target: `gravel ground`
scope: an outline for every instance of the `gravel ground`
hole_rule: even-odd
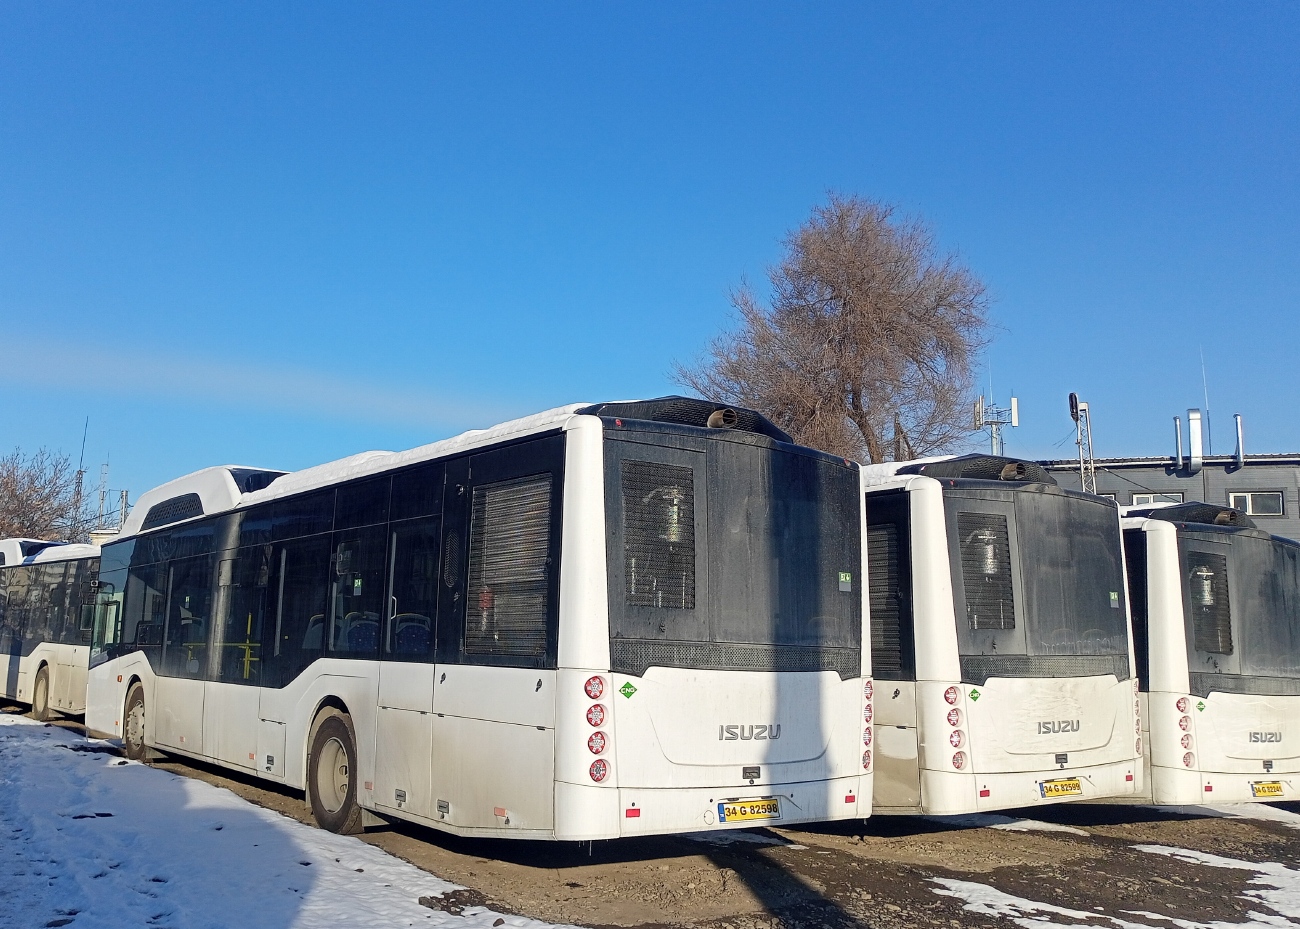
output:
[[[485,903],[498,911],[594,927],[698,927],[710,929],[801,929],[807,927],[1107,926],[1113,929],[1225,929],[1229,926],[1300,926],[1300,869],[1300,815],[1282,805],[1245,810],[1274,819],[1244,818],[1239,808],[1200,812],[1116,805],[1063,804],[1034,810],[952,820],[888,817],[807,828],[755,830],[717,838],[667,837],[579,844],[460,839],[404,822],[366,831],[365,841],[469,890],[438,900],[443,908]],[[301,796],[213,766],[167,758],[155,766],[227,788],[250,801],[309,823],[310,815]]]

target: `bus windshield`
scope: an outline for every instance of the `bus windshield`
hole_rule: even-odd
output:
[[[715,438],[676,435],[655,441],[609,440],[606,444],[611,648],[619,670],[638,675],[651,666],[755,670],[835,670],[854,677],[861,672],[861,535],[857,469],[840,460],[783,447],[764,438],[738,434]]]
[[[946,490],[950,546],[960,650],[969,673],[1002,676],[1072,676],[1113,672],[1122,679],[1128,676],[1128,641],[1121,539],[1115,505],[1107,500],[1036,485],[1012,490],[960,487]]]

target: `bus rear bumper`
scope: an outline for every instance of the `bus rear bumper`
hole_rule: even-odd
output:
[[[1293,801],[1300,800],[1300,774],[1294,772],[1278,773],[1226,773],[1157,767],[1152,768],[1152,802],[1159,805],[1221,804],[1227,803]]]
[[[972,812],[983,812],[1060,802],[1133,796],[1141,790],[1143,773],[1140,758],[1102,765],[1037,771],[987,774],[921,770],[922,812],[932,815],[955,815]]]
[[[557,783],[557,839],[578,839],[720,831],[860,818],[870,816],[872,779],[870,774],[813,782],[716,788],[600,788]],[[720,805],[773,800],[780,802],[780,818],[748,819],[728,822]],[[582,815],[582,810],[592,813],[601,808],[596,817]],[[566,808],[576,815],[565,816]]]

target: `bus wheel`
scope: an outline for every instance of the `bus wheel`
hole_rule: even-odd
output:
[[[49,708],[49,675],[48,666],[42,666],[37,673],[33,689],[31,717],[39,721],[48,721],[53,716]]]
[[[354,834],[362,831],[362,812],[357,800],[357,750],[353,727],[348,716],[338,714],[329,716],[320,723],[311,744],[308,778],[308,795],[314,818],[321,828],[339,834]]]
[[[137,683],[132,685],[128,694],[123,722],[123,731],[125,754],[129,760],[142,760],[146,757],[145,732],[145,706],[143,686]]]

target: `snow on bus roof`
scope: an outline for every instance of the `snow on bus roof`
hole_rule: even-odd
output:
[[[314,489],[428,460],[515,436],[521,436],[562,425],[578,410],[590,404],[577,403],[563,406],[480,430],[471,430],[453,437],[400,452],[370,451],[287,474],[265,488],[242,496],[237,506],[245,507]]]
[[[894,481],[900,477],[899,470],[904,467],[908,467],[953,459],[959,456],[951,455],[943,455],[900,461],[893,461],[867,465],[861,465],[861,478],[863,486],[873,486],[882,485]],[[920,475],[908,474],[901,477],[915,477]]]

